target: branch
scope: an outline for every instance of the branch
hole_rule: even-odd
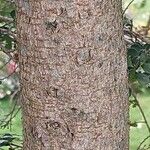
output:
[[[150,127],[147,120],[143,110],[136,96],[136,93],[133,89],[131,84],[129,84],[129,87],[131,90],[132,95],[136,103],[136,104],[138,107],[141,113],[147,127],[149,133],[150,135]]]
[[[136,96],[135,95],[134,93],[133,95],[134,99],[142,115],[146,125],[149,132],[150,134],[150,127],[147,120],[143,110],[142,109],[142,108]]]
[[[136,96],[136,95],[132,89],[130,90],[132,90],[132,94],[137,105],[141,113],[147,127],[149,133],[150,135],[150,127],[147,120],[143,110]]]
[[[149,133],[149,137],[148,135],[139,145],[137,149],[138,150],[140,150],[141,145],[149,138],[150,138],[150,127],[147,120],[144,112],[137,98],[136,93],[132,87],[131,83],[130,85],[129,83],[129,87],[131,90],[132,95],[137,106],[138,107],[143,118]]]
[[[15,118],[15,117],[18,113],[20,111],[21,107],[18,108],[16,112],[15,112],[17,105],[17,99],[16,99],[13,107],[11,111],[6,115],[5,114],[5,118],[2,120],[0,120],[1,121],[0,125],[2,129],[2,126],[4,128],[10,124],[11,126],[10,122],[11,124],[12,119]],[[21,90],[20,89],[19,87],[11,96],[10,101],[12,101],[17,93]]]
[[[13,23],[14,21],[14,19],[8,17],[2,16],[0,14],[0,21],[8,22],[9,23]]]
[[[135,1],[133,0],[130,1],[130,2],[124,10],[122,14],[123,16],[127,10],[132,3]]]
[[[149,132],[150,134],[150,127],[147,120],[143,110],[142,111],[142,107],[140,105],[138,100],[136,98],[137,106],[138,106],[140,111],[142,115],[146,125]]]
[[[141,145],[148,139],[150,138],[150,135],[146,137],[139,145],[137,149],[138,150],[140,150]]]

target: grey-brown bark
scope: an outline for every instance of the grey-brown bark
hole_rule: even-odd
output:
[[[122,29],[121,0],[17,0],[17,19],[18,47],[20,51],[20,71],[22,91],[23,122],[24,128],[24,150],[128,150],[128,101],[127,78],[126,52],[123,39]]]

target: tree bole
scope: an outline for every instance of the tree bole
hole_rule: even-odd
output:
[[[126,49],[123,38],[121,0],[32,0],[17,0],[17,20],[18,46],[20,58],[21,97],[23,118],[23,129],[24,139],[23,150],[128,150],[128,134],[129,129],[128,122],[128,99]]]

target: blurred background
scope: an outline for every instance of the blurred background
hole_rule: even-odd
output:
[[[150,150],[150,0],[123,0],[123,13],[124,35],[128,52],[128,69],[129,81],[130,99],[129,97],[130,105],[130,122],[129,120],[130,128],[130,150]],[[20,89],[19,84],[19,79],[18,72],[19,74],[18,59],[18,53],[16,49],[16,39],[15,16],[15,4],[13,0],[0,0],[0,150],[5,150],[22,149],[22,134],[21,113],[21,109],[19,101],[19,93]]]

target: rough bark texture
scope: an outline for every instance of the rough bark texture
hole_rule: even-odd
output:
[[[24,132],[24,146],[23,150],[128,150],[128,101],[127,78],[126,51],[124,44],[122,30],[121,0],[17,0],[17,18],[18,46],[20,53],[20,59],[22,95],[23,118]]]

